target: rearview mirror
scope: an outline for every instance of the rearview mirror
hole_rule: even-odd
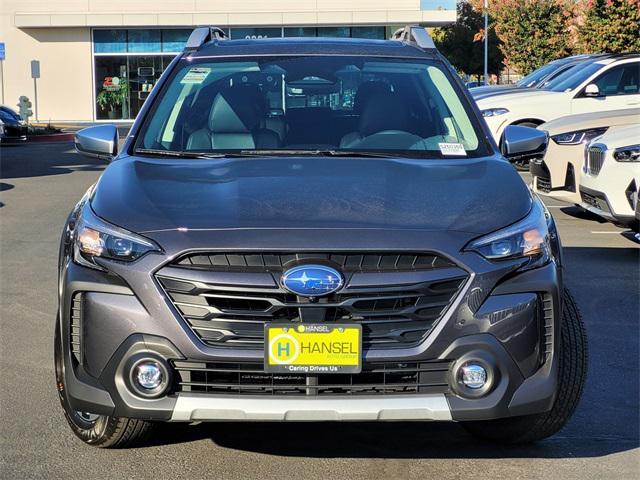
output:
[[[75,147],[77,152],[89,157],[110,161],[117,155],[118,147],[118,133],[116,125],[99,125],[82,129],[75,134]]]
[[[585,87],[584,94],[585,97],[598,97],[600,96],[600,92],[598,86],[595,84],[590,84]]]
[[[529,157],[541,156],[546,150],[548,139],[548,132],[525,126],[511,125],[505,128],[501,144],[501,150],[504,156],[510,160],[514,160]]]

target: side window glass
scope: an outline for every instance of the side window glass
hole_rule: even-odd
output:
[[[599,91],[606,96],[638,94],[640,90],[640,64],[636,63],[632,63],[608,70],[593,82],[598,86]]]
[[[620,81],[623,75],[624,67],[618,67],[610,70],[606,72],[596,79],[595,84],[597,85],[601,95],[608,96],[617,94]]]
[[[618,94],[622,95],[626,95],[637,94],[640,92],[640,63],[632,63],[624,66],[624,70],[619,87]]]

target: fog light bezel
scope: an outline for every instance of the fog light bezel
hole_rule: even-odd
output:
[[[157,357],[144,357],[138,358],[129,366],[128,383],[127,381],[129,387],[135,395],[145,398],[158,398],[165,394],[170,384],[170,371],[166,363]],[[156,388],[148,389],[139,384],[137,377],[137,368],[142,364],[150,364],[148,363],[156,364],[161,371],[162,377],[161,383]]]

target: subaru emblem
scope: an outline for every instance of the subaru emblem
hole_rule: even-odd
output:
[[[282,275],[281,282],[283,287],[289,291],[299,296],[308,297],[316,297],[330,294],[340,289],[343,285],[343,277],[338,271],[332,268],[320,265],[303,265],[289,269]]]

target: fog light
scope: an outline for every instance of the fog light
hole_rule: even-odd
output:
[[[162,384],[164,377],[162,369],[156,362],[146,361],[138,364],[135,368],[134,377],[140,387],[146,390],[153,390],[158,388]]]
[[[471,389],[480,389],[487,383],[487,372],[484,367],[476,363],[471,362],[462,366],[459,371],[460,381],[467,387]]]

